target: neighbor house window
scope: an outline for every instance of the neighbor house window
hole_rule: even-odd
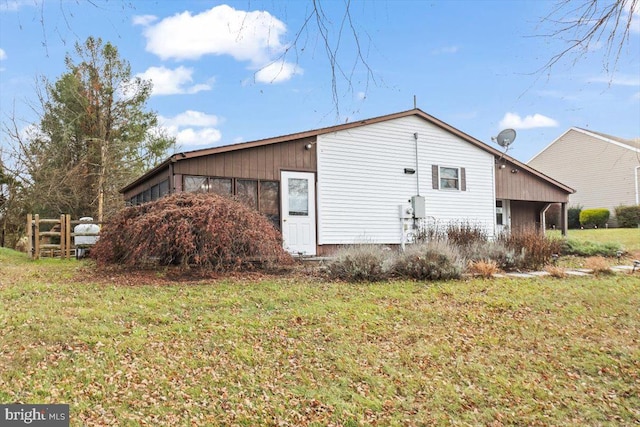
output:
[[[459,170],[458,168],[440,167],[439,173],[440,183],[440,189],[460,189]]]
[[[501,200],[496,200],[496,224],[499,225],[504,225],[503,201]]]

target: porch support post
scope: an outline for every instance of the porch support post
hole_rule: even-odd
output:
[[[566,237],[568,233],[568,214],[567,203],[565,202],[561,204],[561,211],[560,215],[561,229],[562,235]]]

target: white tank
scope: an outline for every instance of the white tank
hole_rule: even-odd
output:
[[[74,233],[78,234],[85,233],[95,233],[95,236],[75,236],[75,246],[84,245],[94,245],[98,239],[97,233],[98,235],[100,228],[98,225],[90,223],[82,223],[74,226]],[[82,217],[79,221],[93,221],[93,217]]]

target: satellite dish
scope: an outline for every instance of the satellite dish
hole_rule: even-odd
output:
[[[503,147],[506,151],[516,138],[516,131],[513,129],[505,129],[500,132],[496,137],[492,137],[491,139],[496,142],[502,147]]]

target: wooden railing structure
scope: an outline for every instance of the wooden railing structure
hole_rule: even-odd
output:
[[[72,221],[70,215],[62,215],[57,219],[44,219],[39,217],[39,214],[27,214],[27,253],[34,259],[38,259],[46,256],[70,259],[72,255],[75,256],[79,248],[75,244],[75,237],[80,236],[98,236],[99,233],[74,233],[73,226],[79,224],[97,224],[97,222],[76,220]],[[59,243],[51,243],[55,240],[59,241]]]

